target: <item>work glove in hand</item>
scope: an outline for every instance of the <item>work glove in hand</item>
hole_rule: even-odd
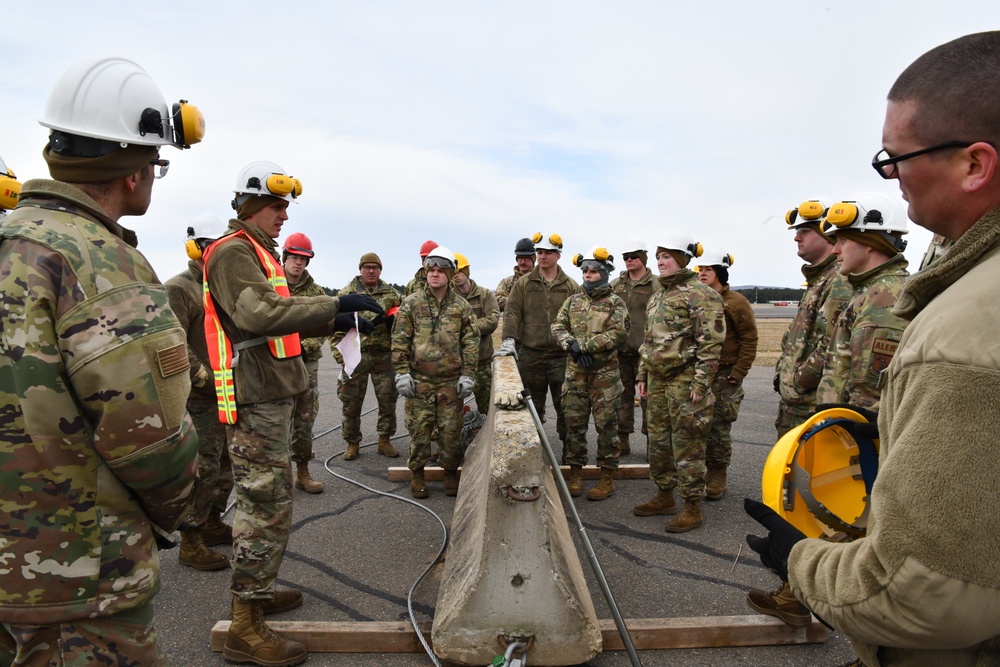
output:
[[[567,350],[575,362],[579,363],[579,361],[582,351],[577,340],[571,340],[567,346]]]
[[[408,373],[395,376],[395,382],[398,393],[405,398],[414,398],[416,394],[416,390],[415,383],[411,375]]]
[[[368,311],[380,314],[384,313],[383,307],[370,295],[364,294],[350,293],[339,297],[338,311],[342,313],[349,313],[361,311]]]
[[[347,332],[354,328],[354,315],[351,313],[347,313],[336,316],[333,322],[333,330],[337,332]]]
[[[499,348],[495,351],[493,356],[513,356],[516,360],[518,357],[515,347],[515,342],[513,338],[505,338],[502,342]]]
[[[745,497],[744,502],[744,508],[747,514],[768,530],[768,535],[764,537],[758,537],[754,535],[747,535],[746,540],[750,548],[759,554],[762,563],[777,574],[783,582],[788,580],[788,560],[790,552],[795,544],[807,537],[800,531],[769,507],[760,502]]]
[[[466,375],[462,375],[457,382],[457,395],[460,400],[466,398],[472,394],[475,384],[475,380],[471,377]]]
[[[363,334],[370,334],[374,332],[375,326],[372,321],[370,321],[364,318],[358,318],[358,330]]]
[[[579,357],[576,361],[583,368],[588,368],[592,366],[593,362],[593,356],[588,353],[581,353]]]
[[[499,409],[512,410],[520,409],[526,406],[520,392],[503,392],[495,394],[494,403]]]
[[[372,321],[373,326],[377,326],[384,323],[389,330],[391,331],[394,323],[395,315],[379,314]]]

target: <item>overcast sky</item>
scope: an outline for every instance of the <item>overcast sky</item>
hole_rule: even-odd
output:
[[[561,264],[574,279],[581,277],[569,258],[595,244],[607,246],[619,261],[623,239],[637,236],[653,249],[662,231],[682,227],[704,244],[735,255],[731,283],[794,286],[803,282],[784,211],[809,198],[846,199],[863,190],[879,190],[899,197],[895,182],[881,180],[869,164],[880,143],[886,93],[900,71],[924,51],[960,35],[998,27],[1000,7],[996,0],[732,1],[441,1],[207,2],[129,3],[38,0],[5,7],[5,30],[0,42],[0,155],[21,180],[49,175],[40,154],[48,132],[37,123],[52,85],[69,65],[86,55],[119,55],[136,61],[153,77],[169,104],[182,97],[201,108],[207,122],[206,140],[187,151],[163,148],[171,172],[156,184],[147,216],[121,220],[139,233],[140,247],[164,281],[185,268],[184,233],[191,218],[207,209],[228,220],[235,176],[248,161],[272,160],[303,181],[304,193],[292,207],[283,235],[300,230],[312,238],[317,255],[309,269],[320,284],[339,289],[357,273],[359,256],[372,250],[382,256],[384,280],[404,284],[419,266],[418,246],[429,238],[469,257],[473,279],[491,289],[512,270],[514,242],[537,231],[561,234],[566,244]],[[931,235],[913,225],[907,255],[915,271]]]

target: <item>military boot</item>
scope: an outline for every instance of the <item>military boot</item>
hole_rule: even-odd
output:
[[[181,543],[178,555],[178,563],[203,571],[212,571],[224,569],[229,567],[229,559],[224,555],[213,551],[205,546],[201,533],[197,530],[186,530],[181,532]]]
[[[583,492],[582,471],[582,466],[570,466],[571,470],[570,477],[567,484],[571,496],[576,497],[580,496]]]
[[[444,492],[446,496],[453,497],[458,494],[459,480],[458,472],[454,470],[445,470],[444,475]]]
[[[601,477],[598,483],[587,492],[587,499],[593,501],[598,501],[606,499],[614,493],[615,488],[613,479],[614,471],[610,469],[602,469]]]
[[[633,508],[633,514],[637,516],[672,515],[676,514],[677,510],[672,490],[668,492],[658,488],[657,494],[652,499]]]
[[[353,460],[357,458],[359,454],[359,450],[360,442],[349,442],[343,455],[343,460],[348,461]]]
[[[667,522],[665,528],[666,532],[676,533],[680,533],[689,531],[702,525],[701,503],[701,499],[688,499],[682,512]]]
[[[231,526],[223,522],[220,516],[212,512],[201,530],[203,541],[206,547],[225,545],[231,546],[233,534]]]
[[[263,615],[264,600],[241,601],[234,596],[232,608],[232,620],[223,649],[223,656],[227,661],[238,662],[248,662],[267,667],[281,667],[301,664],[308,656],[304,644],[282,638],[265,623]]]
[[[706,490],[706,500],[718,500],[722,498],[726,490],[726,481],[727,469],[723,466],[709,466],[705,474]]]
[[[812,621],[810,611],[792,593],[788,583],[784,582],[778,590],[770,593],[755,589],[750,591],[747,596],[749,606],[760,613],[776,617],[790,625],[800,627],[809,625]]]
[[[378,442],[377,449],[378,454],[391,458],[395,458],[399,457],[399,452],[393,446],[388,436],[380,434]]]
[[[283,589],[275,591],[274,597],[270,600],[263,601],[263,614],[271,614],[282,613],[300,607],[303,603],[303,596],[300,590],[294,589]]]
[[[631,454],[630,437],[630,433],[622,433],[618,435],[619,439],[619,456],[626,456]]]
[[[295,487],[303,490],[311,494],[320,494],[324,489],[323,484],[313,479],[309,473],[308,462],[296,462],[296,472]]]
[[[411,495],[415,498],[421,499],[430,497],[424,476],[424,469],[419,469],[421,470],[413,471],[411,479]]]

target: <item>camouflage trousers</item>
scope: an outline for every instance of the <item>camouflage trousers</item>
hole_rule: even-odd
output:
[[[565,444],[567,431],[561,401],[562,387],[565,377],[567,361],[567,353],[561,352],[554,356],[550,353],[544,353],[521,346],[518,350],[517,364],[522,383],[529,391],[533,402],[539,415],[544,421],[545,415],[546,392],[550,392],[557,417],[556,431],[561,441]]]
[[[318,361],[310,361],[305,363],[309,381],[307,389],[295,397],[295,406],[292,422],[291,458],[294,462],[309,462],[314,458],[313,447],[313,427],[318,414],[319,406]]]
[[[169,665],[158,646],[157,632],[153,626],[153,607],[150,603],[142,607],[110,616],[36,626],[11,623],[0,623],[0,665],[75,667],[91,667],[95,665],[135,665],[161,667]]]
[[[388,356],[374,360],[368,356],[363,357],[349,380],[338,380],[338,396],[342,403],[343,425],[342,433],[344,441],[350,443],[360,443],[362,439],[360,419],[369,384],[369,375],[374,389],[378,405],[378,417],[376,429],[378,435],[390,437],[394,435],[397,429],[396,406],[398,397],[391,362]]]
[[[216,398],[192,394],[187,403],[187,408],[193,420],[199,439],[198,485],[188,513],[188,523],[195,529],[202,527],[212,513],[219,517],[224,512],[234,484],[232,468],[226,444],[226,434],[225,425],[219,421]]]
[[[604,368],[594,373],[577,372],[567,368],[565,379],[562,390],[562,402],[567,432],[564,458],[566,464],[584,466],[588,463],[587,434],[592,412],[597,435],[597,466],[612,470],[618,467],[619,461],[617,411],[622,390],[622,385],[617,366]]]
[[[479,360],[476,370],[473,374],[473,378],[476,383],[474,390],[474,395],[478,412],[486,415],[490,410],[491,405],[492,383],[492,357]]]
[[[729,467],[732,454],[732,439],[731,434],[732,424],[736,421],[740,405],[744,397],[742,383],[734,385],[727,381],[732,367],[721,367],[713,382],[712,391],[715,396],[714,410],[709,434],[707,440],[705,460],[708,467]]]
[[[618,357],[622,385],[624,390],[620,399],[620,406],[618,412],[618,434],[624,436],[635,432],[635,407],[634,403],[636,392],[636,382],[640,357],[636,355],[620,355]],[[647,398],[640,398],[640,405],[642,413],[641,433],[647,434]]]
[[[234,520],[234,542],[231,591],[242,600],[273,598],[273,589],[288,541],[291,528],[293,475],[290,465],[291,424],[295,405],[295,397],[262,403],[239,405],[237,423],[226,428],[236,487],[237,504]]]
[[[649,457],[650,478],[665,492],[677,488],[682,499],[702,499],[705,494],[705,448],[711,422],[715,399],[711,391],[697,403],[691,403],[690,398],[693,371],[689,370],[674,378],[668,380],[650,373],[647,380]]]
[[[430,458],[432,434],[436,432],[439,449],[438,459],[441,467],[447,470],[456,470],[462,462],[462,452],[460,438],[463,421],[463,405],[457,396],[457,377],[448,381],[437,383],[416,380],[416,398],[406,399],[405,422],[410,438],[408,467],[412,471],[422,470]]]
[[[815,411],[817,405],[810,403],[789,403],[782,399],[779,403],[779,410],[775,425],[777,433],[777,439],[779,439],[787,432],[805,422]]]

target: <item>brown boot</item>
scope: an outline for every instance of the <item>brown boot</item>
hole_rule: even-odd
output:
[[[444,491],[446,496],[453,497],[458,494],[459,480],[458,472],[454,470],[445,470],[444,475]]]
[[[615,488],[613,479],[614,471],[610,469],[602,469],[601,477],[598,483],[587,492],[587,499],[591,501],[598,501],[606,499],[614,493]]]
[[[415,498],[421,499],[430,497],[425,481],[423,468],[417,471],[413,471],[411,479],[411,495]]]
[[[687,532],[702,525],[701,503],[701,499],[688,499],[682,512],[667,522],[665,528],[666,532],[677,533]]]
[[[313,479],[310,475],[308,467],[308,462],[296,462],[296,468],[297,472],[295,482],[295,487],[301,489],[310,494],[320,494],[324,489],[323,484]]]
[[[658,488],[657,495],[645,503],[633,507],[633,514],[637,516],[672,515],[676,514],[677,510],[672,490],[668,492]]]
[[[787,624],[798,627],[807,626],[812,622],[810,611],[793,595],[787,582],[784,582],[778,590],[770,593],[756,589],[749,592],[746,598],[749,606],[760,613],[777,617]]]
[[[227,661],[238,662],[248,662],[267,667],[282,667],[300,664],[308,657],[304,644],[282,638],[265,623],[263,615],[264,600],[241,601],[234,596],[232,608],[232,620],[223,649],[223,656]]]
[[[571,470],[570,477],[567,484],[571,496],[576,497],[580,496],[583,492],[582,471],[582,466],[571,466]]]
[[[294,589],[283,589],[275,591],[275,596],[270,600],[263,601],[263,614],[273,614],[286,612],[299,607],[303,604],[303,596],[300,590]]]
[[[347,443],[347,446],[342,458],[346,461],[354,460],[358,458],[359,452],[359,442],[354,442],[352,443]]]
[[[224,569],[229,567],[229,559],[224,555],[213,551],[205,546],[201,533],[197,530],[181,531],[181,543],[178,558],[178,563],[203,571],[212,571]]]
[[[619,436],[619,456],[626,456],[631,454],[630,438],[630,434],[626,433],[620,433]]]
[[[388,436],[380,434],[378,442],[377,449],[378,454],[391,458],[395,458],[399,457],[399,452],[393,446]]]
[[[705,477],[706,487],[706,500],[718,500],[722,498],[726,490],[726,477],[727,471],[726,467],[718,466],[712,466],[707,469]]]
[[[206,547],[223,545],[232,546],[232,527],[222,521],[221,517],[212,512],[209,516],[201,531],[202,538]]]

